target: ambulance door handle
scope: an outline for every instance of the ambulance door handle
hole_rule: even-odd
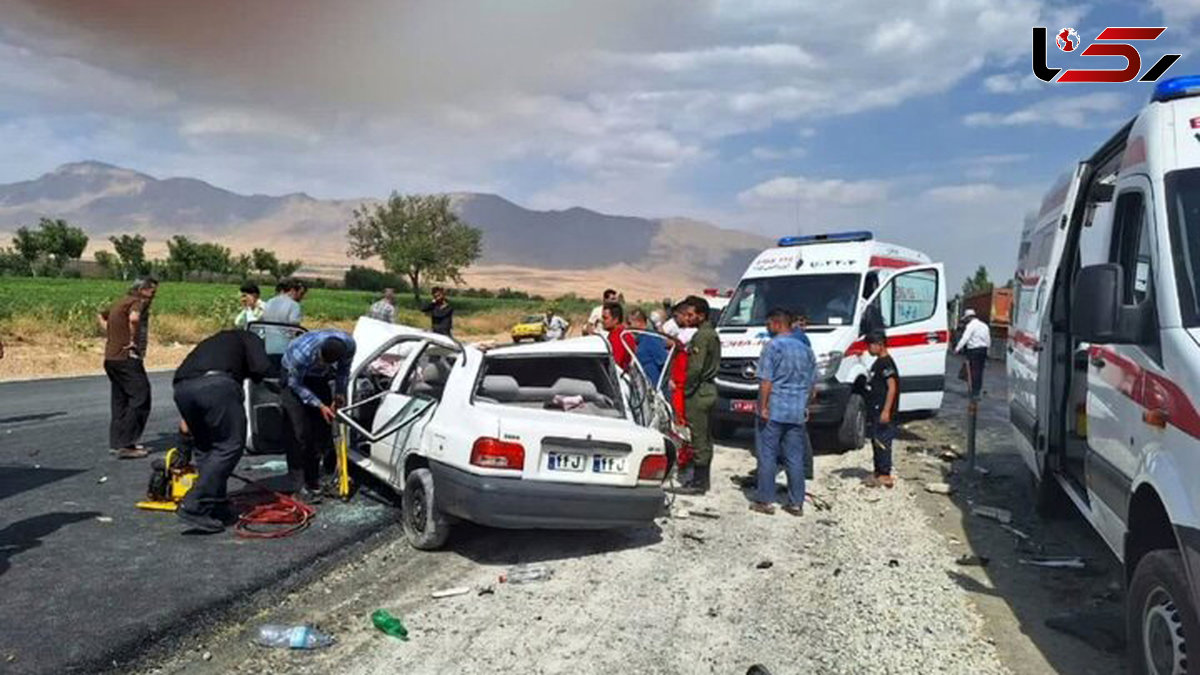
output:
[[[1106,363],[1104,359],[1100,356],[1092,357],[1090,361],[1093,366],[1099,369],[1105,367]]]
[[[939,333],[935,332],[930,332],[925,336],[927,343],[931,343],[930,344],[939,342],[940,338]]]

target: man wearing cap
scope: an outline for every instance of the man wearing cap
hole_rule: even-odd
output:
[[[332,472],[334,464],[332,430],[337,408],[344,405],[352,361],[356,350],[355,340],[345,332],[331,329],[308,332],[292,340],[281,359],[286,385],[281,400],[292,435],[287,453],[288,473],[294,487],[302,500],[314,503],[320,501],[321,462],[324,458],[327,472]],[[336,382],[330,390],[330,380]]]
[[[983,374],[990,345],[990,330],[987,324],[977,317],[976,312],[972,309],[967,309],[963,315],[964,328],[955,352],[962,354],[966,357],[969,370],[969,377],[968,384],[972,398],[978,398],[982,389]]]

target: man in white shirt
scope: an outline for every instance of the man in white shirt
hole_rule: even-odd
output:
[[[604,304],[617,302],[618,292],[613,289],[606,289],[603,294],[603,302],[592,310],[587,321],[583,327],[583,331],[585,335],[600,335],[606,332],[603,327],[602,312]]]
[[[967,309],[964,313],[962,320],[965,324],[959,341],[955,351],[964,355],[967,359],[969,376],[968,383],[972,398],[978,398],[981,392],[984,368],[990,346],[990,327],[978,317],[973,309]]]
[[[395,323],[395,315],[396,311],[395,302],[395,293],[394,289],[389,287],[384,289],[382,298],[371,305],[368,312],[368,317],[387,323]]]
[[[546,341],[560,340],[564,339],[569,329],[569,322],[557,315],[555,308],[548,308],[543,321],[546,328],[545,337]]]

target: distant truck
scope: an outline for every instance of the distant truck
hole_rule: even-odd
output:
[[[1159,81],[1149,104],[1092,155],[1071,168],[1052,187],[1024,225],[1018,256],[1014,318],[1008,360],[1010,417],[1016,442],[1035,479],[1038,510],[1046,515],[1069,501],[1084,515],[1124,565],[1128,591],[1126,605],[1127,650],[1134,673],[1183,673],[1194,667],[1200,650],[1200,482],[1200,273],[1200,75]]]
[[[714,432],[727,436],[738,425],[753,425],[759,386],[757,362],[768,335],[764,321],[769,310],[781,308],[804,314],[808,320],[807,332],[817,357],[816,401],[810,406],[810,424],[837,428],[838,443],[845,448],[859,448],[865,441],[866,410],[863,393],[872,358],[867,352],[859,323],[867,310],[880,319],[900,374],[900,411],[936,412],[941,406],[949,335],[947,322],[944,267],[919,251],[875,240],[872,232],[851,232],[783,237],[776,247],[760,253],[749,266],[721,316],[717,329],[722,343],[722,358],[717,379],[718,401],[714,411]]]

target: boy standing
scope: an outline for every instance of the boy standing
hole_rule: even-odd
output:
[[[873,331],[867,339],[869,353],[876,358],[871,368],[868,395],[869,417],[869,430],[873,451],[874,469],[873,476],[865,482],[870,487],[894,487],[894,479],[892,475],[892,442],[896,435],[894,419],[898,407],[899,391],[899,377],[895,362],[888,352],[885,332]]]

